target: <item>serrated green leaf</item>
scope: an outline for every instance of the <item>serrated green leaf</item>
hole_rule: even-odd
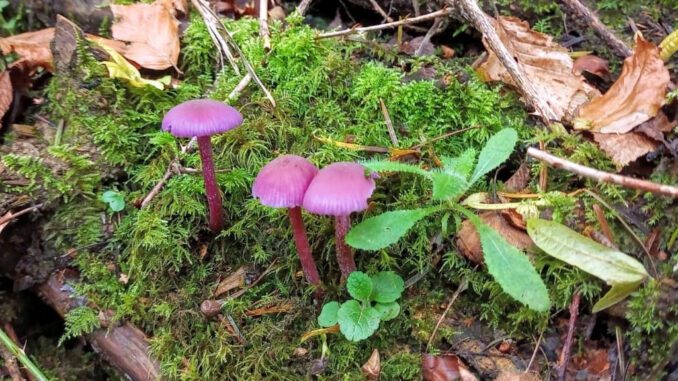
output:
[[[609,285],[630,284],[638,283],[645,279],[648,275],[643,265],[635,259],[617,250],[609,248],[578,233],[559,223],[536,218],[528,220],[527,225],[528,234],[539,248],[548,254],[603,280]]]
[[[321,312],[317,319],[318,323],[321,327],[329,327],[333,326],[337,324],[337,314],[340,307],[339,303],[335,301],[331,301],[333,302],[326,303],[323,307]]]
[[[376,309],[368,305],[364,305],[355,300],[349,300],[341,305],[337,314],[340,330],[349,341],[358,341],[363,340],[371,336],[379,326],[381,315]]]
[[[614,305],[618,303],[624,299],[638,288],[642,282],[636,283],[629,283],[619,284],[613,285],[611,289],[593,306],[592,312],[596,313]]]
[[[472,222],[479,234],[484,258],[488,271],[507,294],[535,311],[547,311],[550,307],[548,292],[544,283],[525,254],[507,242],[499,233],[482,222],[477,216],[465,209],[458,209]]]
[[[404,280],[397,273],[390,271],[382,271],[371,277],[373,288],[371,296],[371,300],[381,303],[389,303],[394,302],[399,299],[404,289]]]
[[[518,138],[516,131],[510,128],[507,128],[500,131],[490,138],[481,151],[478,159],[478,163],[476,167],[469,183],[472,184],[505,161],[510,155],[514,148]]]
[[[468,179],[469,176],[474,167],[476,155],[476,151],[474,148],[470,148],[465,151],[458,157],[446,157],[444,156],[440,159],[443,163],[444,171],[448,173],[453,173],[461,175],[464,179]]]
[[[452,200],[462,195],[468,188],[468,184],[465,179],[459,175],[445,172],[431,172],[433,185],[432,196],[433,200],[441,201]]]
[[[400,172],[416,174],[421,175],[425,177],[430,178],[430,173],[427,171],[417,166],[393,161],[380,160],[376,161],[365,161],[360,163],[368,169],[377,172]]]
[[[387,212],[377,216],[369,218],[354,226],[345,237],[346,243],[355,248],[365,250],[378,250],[389,246],[395,243],[419,220],[440,210],[439,208],[428,208],[424,209],[402,210]]]
[[[390,303],[378,303],[373,307],[379,312],[382,321],[386,321],[391,320],[398,316],[400,309],[400,305],[395,302]]]
[[[355,299],[362,301],[369,301],[373,291],[373,282],[371,278],[366,274],[360,271],[353,271],[349,276],[347,280],[347,289],[350,295]]]

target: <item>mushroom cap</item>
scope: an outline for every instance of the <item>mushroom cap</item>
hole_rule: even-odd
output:
[[[206,99],[199,99],[197,100],[189,100],[178,105],[169,110],[163,119],[162,124],[162,130],[172,133],[175,137],[196,137],[209,136],[227,131],[237,127],[242,123],[243,118],[239,111],[232,107],[216,100]]]
[[[276,208],[290,208],[302,206],[304,195],[309,185],[318,172],[317,168],[305,158],[294,155],[283,155],[271,161],[262,168],[253,183],[252,192],[253,197],[258,198],[263,205]]]
[[[375,183],[372,176],[366,176],[366,169],[361,165],[356,163],[341,162],[330,165],[320,170],[306,190],[303,202],[303,207],[310,212],[315,214],[339,216],[365,210],[368,206],[367,201],[375,189]]]

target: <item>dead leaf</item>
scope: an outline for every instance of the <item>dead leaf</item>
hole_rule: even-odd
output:
[[[0,225],[0,234],[9,223],[13,214],[9,211],[4,215],[0,218],[1,219],[6,219],[7,221],[1,224]]]
[[[241,267],[221,281],[219,283],[213,294],[214,297],[218,297],[226,293],[231,290],[245,286],[247,275],[249,268],[246,266],[241,266]]]
[[[617,80],[604,95],[593,100],[581,108],[577,119],[574,124],[575,129],[584,129],[604,133],[627,133],[635,127],[657,115],[664,101],[670,78],[669,73],[659,55],[659,50],[656,46],[637,35],[636,40],[636,47],[632,56],[625,59],[621,74]]]
[[[128,42],[130,43],[122,54],[127,58],[148,69],[161,70],[176,66],[178,59],[180,47],[179,36],[179,23],[175,16],[175,8],[171,6],[174,2],[163,0],[158,0],[150,4],[138,3],[127,5],[110,4],[111,9],[115,18],[112,28],[112,35],[114,39]]]
[[[245,315],[252,317],[263,316],[261,315],[284,313],[288,312],[293,309],[294,305],[290,303],[285,303],[278,305],[274,305],[258,308],[251,310],[245,311]]]
[[[480,213],[479,217],[482,221],[494,229],[512,245],[523,251],[534,244],[525,231],[517,228],[508,223],[506,219],[499,213],[491,211]],[[483,260],[483,255],[479,236],[474,226],[469,220],[464,220],[457,235],[456,243],[461,254],[472,262],[480,264]]]
[[[10,108],[13,100],[13,89],[11,80],[8,71],[3,71],[0,75],[0,117],[1,119]]]
[[[379,351],[375,348],[372,353],[368,360],[362,365],[361,369],[363,374],[367,380],[378,380],[380,376],[381,367]]]
[[[456,51],[452,48],[446,45],[440,45],[441,51],[441,57],[444,59],[449,59],[454,58],[455,54],[456,56]]]
[[[513,17],[501,17],[496,20],[492,20],[499,37],[525,72],[534,82],[536,90],[540,98],[546,99],[560,120],[567,121],[574,117],[578,108],[600,93],[587,84],[580,75],[573,73],[574,62],[566,49],[553,41],[553,37],[532,30],[527,22]],[[487,42],[482,39],[488,53],[488,58],[477,70],[485,81],[499,81],[515,87],[514,82],[495,54],[489,47]]]
[[[52,56],[49,44],[52,40],[54,36],[54,28],[47,28],[41,30],[24,33],[4,38],[0,38],[0,49],[4,55],[15,53],[28,63],[31,68],[42,67],[48,70],[52,71]]]
[[[510,371],[506,371],[501,373],[500,373],[494,381],[542,381],[538,374],[533,373],[529,373]]]
[[[127,81],[131,86],[141,88],[147,86],[151,86],[161,90],[170,82],[170,77],[166,76],[158,80],[153,80],[142,78],[140,72],[128,61],[114,49],[102,44],[97,44],[110,56],[110,61],[103,61],[102,63],[106,66],[110,78],[115,78]],[[206,252],[206,245],[205,248],[204,254],[201,252],[200,258],[203,259]],[[91,39],[89,40],[96,43],[96,40]]]
[[[410,40],[403,43],[399,48],[401,52],[407,55],[414,56],[418,49],[421,49],[421,56],[433,55],[435,52],[435,46],[429,41],[425,41],[425,36],[419,36],[413,38]]]
[[[459,360],[457,356],[449,354],[445,354],[437,356],[426,354],[422,354],[422,375],[423,381],[448,381],[457,380],[461,378],[459,366]]]
[[[520,192],[528,186],[530,181],[532,177],[530,170],[530,166],[525,160],[520,166],[514,173],[504,184],[504,188],[506,192]]]
[[[576,74],[580,74],[584,71],[594,74],[605,80],[610,80],[610,75],[611,75],[609,70],[608,61],[600,57],[593,55],[586,55],[576,59],[574,62],[573,71]]]

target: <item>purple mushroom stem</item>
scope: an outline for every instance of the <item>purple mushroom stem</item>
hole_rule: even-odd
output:
[[[221,194],[217,183],[214,165],[212,157],[212,148],[210,136],[202,136],[197,138],[198,146],[202,164],[202,168],[205,187],[209,210],[209,227],[212,232],[218,232],[222,230],[224,225],[224,217]]]
[[[346,244],[345,237],[350,227],[350,215],[340,215],[335,217],[335,236],[337,255],[337,260],[342,276],[347,278],[350,273],[356,270],[356,265],[355,263],[352,249]]]
[[[308,282],[314,285],[320,285],[321,283],[320,277],[311,250],[307,237],[303,221],[300,207],[288,208],[288,213],[293,232],[293,233],[298,255],[302,266],[303,271]]]

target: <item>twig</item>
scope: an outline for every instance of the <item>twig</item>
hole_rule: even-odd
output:
[[[451,307],[462,292],[466,290],[468,286],[468,282],[465,276],[462,280],[443,313],[438,320],[431,335],[429,339],[426,347],[428,351],[435,336],[441,324]]]
[[[25,368],[29,372],[39,381],[48,381],[48,379],[36,365],[32,361],[26,354],[23,349],[18,346],[5,332],[1,327],[0,330],[0,344],[2,344],[11,355],[18,359]]]
[[[536,355],[540,348],[540,344],[543,337],[543,330],[540,334],[534,349],[533,353],[529,362],[524,372],[524,375],[528,373],[536,357]]]
[[[408,25],[426,21],[440,17],[444,17],[449,16],[450,12],[449,8],[446,8],[424,15],[418,17],[408,18],[383,24],[364,27],[357,27],[338,31],[319,34],[316,38],[327,38],[348,35],[356,33],[361,33],[371,31],[387,29],[393,28],[402,25]]]
[[[571,11],[577,15],[577,18],[581,18],[584,23],[591,26],[595,31],[608,45],[612,47],[619,56],[624,57],[632,55],[632,50],[605,25],[604,25],[594,13],[578,0],[561,0]]]
[[[614,242],[614,237],[601,207],[597,204],[592,204],[592,208],[600,226],[601,230],[604,235],[610,242]]]
[[[139,208],[143,208],[161,191],[165,184],[172,176],[176,172],[175,169],[179,163],[180,157],[193,149],[197,143],[197,139],[193,137],[186,146],[182,147],[181,151],[181,155],[177,155],[169,164],[167,169],[163,176],[147,195],[144,198],[139,205]],[[248,72],[229,95],[227,98],[228,101],[235,99],[244,89],[250,82],[252,78]]]
[[[383,17],[385,21],[389,22],[393,22],[394,20],[393,18],[389,16],[377,2],[376,0],[369,0],[374,10],[378,13]],[[421,32],[423,32],[427,30],[420,27],[419,27],[411,25],[404,25],[404,27]]]
[[[567,367],[570,359],[570,354],[573,340],[577,317],[578,317],[580,300],[581,300],[581,295],[579,291],[575,291],[569,307],[570,316],[568,324],[568,329],[566,338],[560,358],[560,363],[557,370],[559,381],[564,381]]]
[[[492,22],[490,17],[483,12],[475,0],[447,0],[448,4],[457,9],[459,14],[473,26],[477,30],[481,32],[501,63],[508,72],[513,80],[522,92],[528,103],[532,105],[543,120],[546,125],[550,125],[550,121],[555,121],[560,119],[545,99],[539,96],[533,84],[501,40]]]
[[[0,346],[0,356],[4,361],[4,366],[10,376],[12,381],[26,381],[22,374],[19,368],[16,357],[11,354],[6,348]]]
[[[472,129],[478,128],[480,127],[476,125],[476,126],[469,127],[443,134],[419,144],[410,147],[411,150],[417,150],[425,146],[440,140],[442,140],[455,135],[468,131]]]
[[[44,206],[43,202],[21,210],[19,212],[6,214],[5,216],[1,217],[0,218],[0,227],[10,221],[30,212],[37,210],[43,207]]]
[[[263,39],[264,50],[268,52],[271,48],[270,34],[268,24],[268,0],[259,0],[259,15],[260,31],[260,35]]]
[[[430,41],[433,36],[437,33],[441,23],[443,19],[441,18],[436,18],[433,24],[429,30],[428,30],[414,54],[416,56],[421,56],[424,48]]]
[[[531,147],[527,149],[527,154],[554,167],[566,170],[576,174],[596,180],[600,182],[618,185],[626,188],[639,190],[661,195],[678,198],[678,188],[673,186],[655,183],[602,171],[581,165],[555,156],[535,148]]]
[[[302,0],[299,5],[298,4],[297,10],[300,14],[300,15],[304,16],[306,13],[312,1],[313,0]]]
[[[393,124],[388,111],[382,99],[379,99],[380,104],[382,113],[384,117],[389,136],[394,147],[398,147],[399,145],[398,139],[396,133],[394,129]]]

